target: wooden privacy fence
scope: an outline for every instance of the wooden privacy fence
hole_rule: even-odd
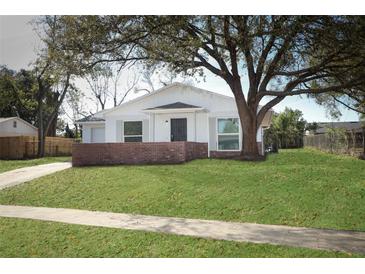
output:
[[[358,156],[362,154],[364,150],[363,148],[364,144],[364,140],[365,136],[361,133],[352,134],[348,133],[341,137],[331,137],[325,134],[316,135],[304,136],[304,147],[313,147],[327,152],[339,154],[348,154],[354,156]]]
[[[11,137],[0,137],[0,159],[22,159],[33,158],[37,156],[38,148],[38,138],[34,136],[13,136]],[[45,156],[68,156],[72,155],[72,144],[74,143],[74,139],[58,137],[46,137],[45,148]]]

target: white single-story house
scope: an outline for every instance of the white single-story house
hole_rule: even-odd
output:
[[[4,118],[0,118],[0,137],[17,136],[37,136],[37,132],[38,130],[37,128],[26,121],[18,117],[8,117]]]
[[[148,142],[169,142],[180,141],[208,143],[208,155],[213,152],[235,152],[241,150],[242,132],[236,105],[235,98],[180,83],[173,83],[154,92],[129,101],[110,109],[102,111],[78,121],[83,131],[82,143]],[[263,150],[263,129],[269,126],[272,112],[269,111],[257,133],[257,140],[261,153]]]

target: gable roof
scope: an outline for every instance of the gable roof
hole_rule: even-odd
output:
[[[187,87],[199,92],[209,94],[230,100],[235,100],[233,96],[230,96],[211,91],[204,89],[198,88],[194,86],[181,83],[177,82],[175,82],[171,84],[163,87],[155,91],[138,97],[121,104],[121,105],[108,109],[100,111],[92,115],[88,116],[88,119],[84,118],[77,121],[76,122],[86,123],[89,122],[98,122],[103,123],[105,120],[102,118],[104,114],[114,111],[120,108],[122,108],[126,106],[143,100],[148,97],[153,96],[160,93],[173,87]],[[270,117],[267,122],[267,126],[269,126],[271,122],[271,114]],[[193,106],[193,108],[199,108],[201,107]],[[179,103],[183,104],[185,103],[177,102],[175,103]],[[260,104],[258,109],[262,108],[261,107]],[[272,112],[271,108],[268,112]],[[152,109],[146,109],[147,111]],[[161,106],[159,107],[163,107],[165,106]],[[187,105],[189,104],[184,104]]]
[[[161,106],[150,108],[145,109],[147,110],[151,110],[166,109],[175,109],[196,108],[202,108],[200,107],[180,102],[175,102],[175,103],[163,105]]]
[[[13,117],[0,117],[0,123],[1,123],[11,120],[15,119],[20,121],[35,129],[36,130],[38,130],[38,128],[26,121],[20,118],[20,117],[15,116]]]
[[[126,102],[120,105],[110,109],[106,110],[103,111],[103,114],[107,113],[131,104],[142,100],[148,97],[153,96],[173,87],[178,87],[176,86],[184,87],[188,87],[199,92],[202,92],[215,95],[226,99],[234,100],[233,96],[229,96],[221,94],[207,90],[195,87],[190,85],[185,84],[181,83],[175,82],[171,84],[163,87],[155,91],[141,96]],[[99,112],[94,115],[100,114],[100,112]]]

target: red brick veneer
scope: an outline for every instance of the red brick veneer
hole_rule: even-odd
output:
[[[107,165],[120,164],[168,164],[181,163],[195,159],[203,158],[207,158],[208,151],[208,147],[207,143],[187,142],[153,142],[149,143],[85,143],[81,144],[77,143],[73,145],[72,162],[73,166]]]

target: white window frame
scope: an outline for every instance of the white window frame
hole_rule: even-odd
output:
[[[126,143],[125,138],[126,137],[141,137],[141,142],[143,142],[143,120],[123,120],[123,142]],[[141,122],[142,124],[142,134],[140,135],[126,135],[125,132],[125,128],[124,126],[125,122]]]
[[[241,149],[241,137],[240,139],[241,133],[241,128],[240,119],[237,117],[216,117],[216,147],[217,151],[228,152],[236,151],[240,151]],[[238,149],[234,150],[233,149],[229,150],[219,149],[219,136],[222,135],[229,136],[238,135],[238,145],[239,143]],[[238,133],[219,133],[219,122],[218,124],[219,119],[238,119]]]

